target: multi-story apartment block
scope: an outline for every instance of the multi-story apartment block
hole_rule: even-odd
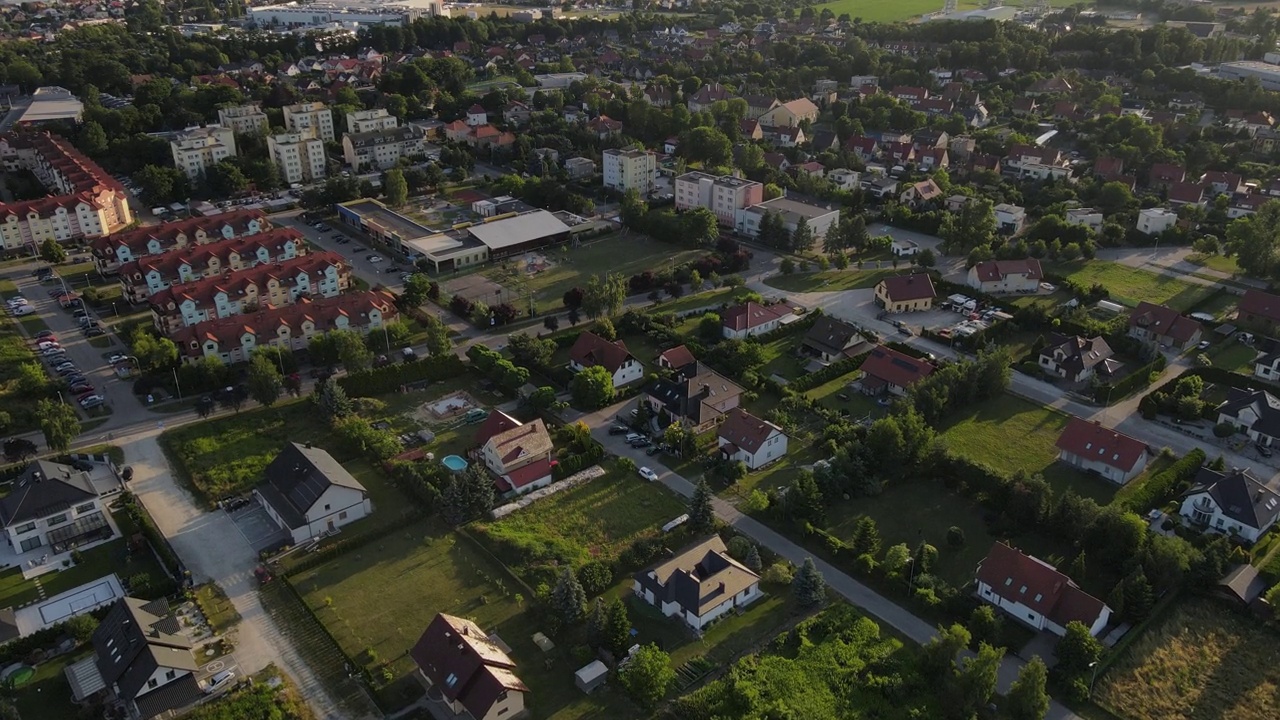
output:
[[[634,190],[643,198],[653,193],[656,179],[656,154],[647,151],[634,149],[621,150],[617,149],[608,149],[603,152],[603,186],[622,192]]]
[[[291,305],[263,309],[255,313],[227,318],[210,320],[179,329],[169,336],[177,345],[184,362],[195,362],[204,357],[217,357],[227,364],[248,360],[258,346],[272,346],[296,351],[307,347],[312,338],[331,330],[352,329],[365,334],[380,328],[396,316],[394,297],[385,291],[365,291],[318,299],[303,298]]]
[[[273,264],[263,264],[172,286],[149,297],[154,325],[161,332],[167,334],[181,328],[210,320],[244,314],[266,307],[280,307],[293,304],[301,297],[335,297],[349,288],[350,268],[342,256],[332,251],[322,251]]]
[[[235,238],[189,247],[158,255],[145,256],[121,266],[119,272],[124,298],[133,303],[141,302],[173,285],[194,282],[202,278],[218,276],[228,271],[238,271],[264,264],[283,263],[308,254],[307,247],[300,233],[290,228],[280,228],[258,235]]]
[[[402,157],[412,157],[424,155],[425,149],[424,138],[421,130],[412,126],[354,134],[348,133],[343,136],[344,161],[356,172],[369,167],[380,170],[395,166]]]
[[[315,131],[310,129],[302,132],[287,133],[274,135],[268,138],[268,147],[270,158],[279,170],[282,180],[288,184],[317,181],[325,177],[327,159],[323,141],[314,135]]]
[[[222,160],[236,155],[234,131],[226,127],[211,125],[212,126],[190,128],[175,136],[170,143],[175,166],[186,173],[190,179],[195,180],[202,177],[208,170]]]
[[[219,124],[223,127],[229,128],[236,133],[245,134],[266,134],[269,130],[269,122],[267,116],[258,105],[254,104],[219,108]]]
[[[239,210],[208,217],[197,217],[115,233],[93,240],[91,250],[97,270],[105,274],[117,272],[122,264],[147,256],[159,255],[171,251],[239,237],[254,235],[269,230],[272,226],[263,213],[257,210]]]
[[[65,242],[97,237],[118,231],[133,221],[126,194],[119,182],[73,147],[66,139],[46,133],[20,133],[0,138],[0,160],[6,170],[28,169],[51,193],[50,197],[11,203],[0,202],[0,242],[5,250],[28,248],[33,250],[48,239]]]
[[[757,182],[730,176],[717,177],[706,173],[696,171],[686,173],[675,179],[675,206],[678,211],[701,207],[711,210],[721,224],[731,226],[735,224],[738,211],[763,202],[763,185]]]
[[[395,129],[398,125],[398,120],[385,109],[374,109],[346,113],[347,133],[356,134]]]
[[[329,142],[334,141],[336,137],[334,128],[333,111],[323,103],[317,102],[309,102],[285,106],[283,112],[286,130],[291,133],[303,133],[309,130],[313,130],[316,136],[323,141]]]

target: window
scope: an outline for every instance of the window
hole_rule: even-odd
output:
[[[36,528],[36,524],[34,522],[30,522],[15,528],[15,533],[20,534],[32,531]]]
[[[331,506],[330,504],[326,504],[324,507],[325,512],[326,511],[330,510]]]
[[[75,508],[75,513],[80,514],[90,512],[96,509],[96,504],[91,502],[80,505]]]
[[[52,527],[63,523],[67,521],[67,514],[63,512],[62,514],[56,515],[49,518],[47,522],[48,526]]]
[[[452,688],[456,685],[458,681],[458,677],[454,673],[450,673],[446,678],[445,683],[447,687]]]
[[[153,678],[148,680],[147,685],[148,688],[154,688],[158,686],[158,681]]]
[[[171,680],[175,679],[176,675],[176,671],[172,669],[167,671],[165,676],[166,680]]]
[[[345,520],[348,516],[348,515],[347,511],[343,511],[339,513],[338,518],[340,520]]]
[[[33,550],[41,546],[42,544],[42,538],[38,535],[22,540],[20,546],[22,552]]]

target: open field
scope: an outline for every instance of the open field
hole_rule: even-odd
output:
[[[1126,720],[1216,720],[1223,717],[1235,720],[1270,720],[1280,716],[1280,638],[1275,631],[1248,617],[1228,612],[1225,607],[1204,598],[1187,599],[1138,639],[1098,683],[1095,696],[1101,705]]]
[[[768,286],[789,292],[823,292],[872,288],[883,278],[908,271],[905,263],[900,270],[891,268],[857,270],[852,268],[844,270],[832,270],[817,272],[770,276],[764,281]]]
[[[734,288],[720,288],[674,299],[667,298],[648,308],[651,312],[668,313],[681,313],[700,308],[716,308],[722,305],[731,303],[754,292],[744,287]]]
[[[591,561],[613,562],[635,539],[660,536],[662,525],[687,511],[685,502],[660,485],[648,483],[635,476],[615,472],[547,498],[497,521],[478,523],[472,526],[473,534],[531,585],[543,582],[553,585],[562,563],[577,568]]]
[[[1066,415],[1006,394],[948,418],[941,434],[950,449],[960,455],[982,462],[999,471],[1009,474],[1021,469],[1030,474],[1041,473],[1059,493],[1069,488],[1084,496],[1093,498],[1101,504],[1108,504],[1116,488],[1106,481],[1092,477],[1056,462],[1057,453],[1056,442],[1069,419]]]
[[[1229,257],[1218,254],[1212,254],[1194,253],[1186,257],[1187,261],[1210,269],[1232,274],[1236,274],[1240,273],[1240,269],[1234,256]]]
[[[1087,288],[1099,283],[1108,289],[1111,300],[1132,308],[1142,301],[1167,305],[1182,312],[1192,307],[1214,290],[1210,287],[1190,284],[1186,281],[1110,262],[1094,260],[1052,264],[1050,269]]]
[[[895,3],[890,0],[835,0],[816,6],[817,10],[829,9],[838,17],[846,13],[853,19],[860,19],[866,22],[889,22],[913,20],[925,14],[942,11],[943,3],[932,0],[909,0]],[[984,7],[986,4],[973,0],[959,0],[958,9],[962,11]],[[1051,6],[1062,7],[1071,4],[1063,0],[1051,0]],[[1017,0],[1010,0],[1006,5],[1019,6],[1026,4]]]

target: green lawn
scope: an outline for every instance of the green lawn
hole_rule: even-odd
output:
[[[626,547],[639,538],[660,536],[662,525],[687,511],[686,503],[662,486],[645,482],[636,476],[615,471],[605,476],[547,498],[499,520],[473,524],[471,532],[533,587],[542,581],[553,585],[561,562],[577,568],[591,561],[613,562]]]
[[[1234,275],[1241,272],[1236,260],[1234,256],[1229,257],[1218,254],[1212,254],[1194,253],[1186,257],[1188,261],[1206,268]]]
[[[1070,418],[1066,415],[1006,394],[948,418],[941,430],[943,439],[953,452],[984,463],[997,470],[1008,474],[1020,469],[1030,474],[1041,473],[1059,493],[1069,488],[1102,504],[1109,502],[1115,491],[1114,485],[1055,462],[1057,454],[1056,441]]]
[[[637,641],[655,642],[671,655],[671,665],[676,668],[696,658],[703,658],[717,665],[726,663],[737,655],[776,634],[787,621],[797,616],[800,611],[791,601],[789,587],[765,587],[766,595],[739,614],[731,614],[714,624],[700,637],[694,637],[690,631],[676,620],[664,616],[655,608],[635,597],[627,581],[627,588],[619,590],[619,595],[625,598]]]
[[[71,718],[78,717],[82,709],[71,701],[71,689],[65,674],[65,668],[89,655],[91,651],[86,650],[70,655],[60,656],[35,666],[37,672],[28,683],[12,692],[12,699],[21,718],[34,720],[48,718]]]
[[[240,620],[241,616],[221,588],[216,583],[210,582],[195,588],[197,602],[211,627],[217,632],[224,632]]]
[[[833,270],[817,272],[776,275],[766,278],[765,283],[771,287],[788,292],[824,292],[872,288],[881,280],[887,277],[908,272],[908,267],[904,265],[899,269],[887,268],[858,270],[852,268],[845,270]]]
[[[806,392],[805,396],[816,401],[826,408],[847,414],[851,418],[856,420],[869,417],[873,420],[885,414],[887,409],[877,404],[876,400],[856,390],[849,388],[849,384],[855,381],[862,372],[858,370],[829,381]]]
[[[1259,354],[1255,348],[1238,342],[1229,340],[1219,342],[1208,349],[1207,353],[1215,367],[1249,376],[1253,375],[1254,361]]]
[[[1049,268],[1086,288],[1098,284],[1106,287],[1112,300],[1133,308],[1141,301],[1167,305],[1182,312],[1194,306],[1213,291],[1211,287],[1192,284],[1180,279],[1122,265],[1098,260],[1089,260],[1070,263],[1053,263]]]
[[[722,305],[729,304],[754,293],[744,286],[735,288],[720,288],[695,294],[683,296],[677,299],[665,299],[648,308],[651,312],[666,313],[681,313],[700,308],[717,308]]]

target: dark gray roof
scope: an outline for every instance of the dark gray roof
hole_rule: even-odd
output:
[[[367,489],[325,450],[290,442],[282,451],[264,470],[265,482],[259,485],[257,490],[277,512],[290,528],[300,527],[306,524],[305,514],[327,489],[333,485],[350,488],[364,493]]]
[[[814,324],[805,335],[804,343],[830,355],[838,355],[852,345],[857,343],[860,338],[857,328],[850,323],[827,316],[818,318]]]
[[[1251,603],[1261,595],[1267,588],[1267,582],[1260,575],[1257,569],[1246,562],[1237,566],[1221,579],[1218,584],[1224,591],[1228,592],[1245,604]]]
[[[203,692],[194,674],[188,674],[179,679],[164,685],[135,699],[141,720],[146,720],[171,710],[182,709],[195,703],[203,697]]]
[[[184,669],[194,672],[199,668],[191,651],[192,642],[180,633],[181,628],[176,618],[170,614],[167,602],[163,599],[149,602],[125,596],[112,606],[92,637],[98,670],[107,686],[115,685],[123,698],[133,699],[138,696],[155,670],[161,667]]]
[[[675,557],[661,561],[636,573],[633,579],[647,589],[661,602],[675,602],[683,609],[700,616],[758,582],[759,576],[730,557],[722,540],[716,535],[687,548]]]
[[[1250,430],[1272,437],[1280,437],[1280,400],[1266,391],[1231,388],[1228,393],[1228,399],[1216,409],[1220,413],[1235,418],[1246,408],[1251,408],[1257,415],[1257,419],[1249,426]]]
[[[707,402],[718,402],[728,396],[742,394],[743,388],[698,361],[679,370],[672,379],[659,377],[645,387],[645,392],[658,401],[673,416],[686,419],[698,426],[709,421],[722,413]]]
[[[1050,337],[1047,345],[1040,352],[1040,356],[1054,358],[1057,365],[1068,371],[1072,377],[1078,376],[1082,371],[1105,363],[1114,353],[1103,337],[1087,338],[1080,336],[1067,337],[1056,333]]]
[[[0,644],[6,643],[19,637],[20,633],[16,625],[16,614],[12,607],[0,609]]]
[[[1193,486],[1185,493],[1184,497],[1207,493],[1226,516],[1248,527],[1264,530],[1274,523],[1280,512],[1280,496],[1250,474],[1248,470],[1234,470],[1229,473],[1223,473],[1207,468],[1201,468],[1196,476]]]
[[[24,473],[13,481],[11,493],[0,500],[0,523],[7,527],[13,524],[39,519],[99,497],[85,473],[75,470],[71,466],[40,460],[31,463]]]

